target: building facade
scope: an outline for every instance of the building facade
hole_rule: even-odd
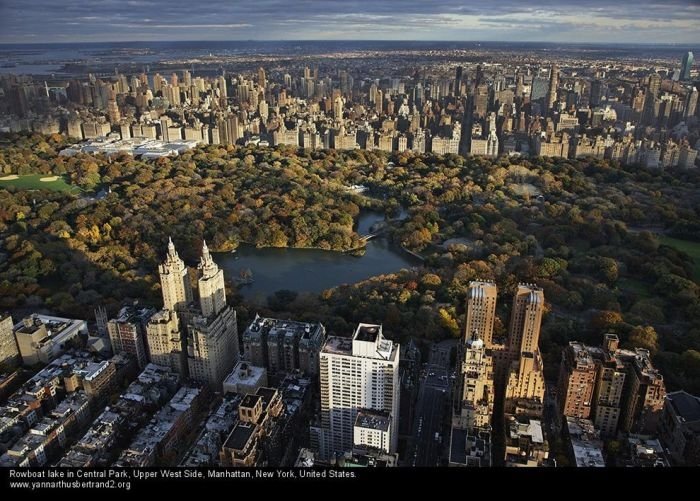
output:
[[[193,300],[192,287],[189,279],[188,270],[184,262],[179,256],[171,239],[169,239],[168,250],[165,261],[159,267],[159,272],[164,305],[164,309],[178,311],[184,311]]]
[[[183,340],[180,323],[177,314],[174,310],[163,309],[151,316],[146,326],[146,336],[150,359],[152,363],[170,368],[184,377],[187,373],[186,360]]]
[[[520,284],[514,297],[509,329],[508,345],[512,360],[507,382],[505,396],[505,414],[525,415],[532,417],[540,417],[542,413],[545,390],[542,359],[538,345],[544,304],[544,295],[542,289],[533,285],[525,284]]]
[[[562,361],[559,374],[558,391],[560,410],[562,416],[586,419],[590,417],[593,404],[593,394],[595,386],[597,369],[593,358],[583,343],[573,341],[562,353]]]
[[[352,338],[331,337],[326,340],[320,355],[321,429],[323,436],[319,452],[322,459],[327,460],[333,455],[341,454],[353,450],[354,428],[358,413],[362,409],[388,412],[390,416],[391,430],[398,430],[399,396],[400,392],[399,379],[399,345],[384,337],[381,325],[361,324],[357,328]],[[392,433],[389,453],[395,453],[398,446],[398,433]]]
[[[139,369],[143,369],[148,364],[148,358],[146,348],[145,337],[146,325],[154,313],[154,309],[146,308],[139,309],[130,306],[126,306],[121,309],[117,318],[110,320],[107,325],[109,336],[114,354],[125,353],[132,355],[136,359]]]
[[[14,324],[13,326],[12,316],[0,314],[0,370],[2,368],[14,366],[19,360],[19,352],[13,330]]]

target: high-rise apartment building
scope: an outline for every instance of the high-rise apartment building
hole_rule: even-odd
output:
[[[388,448],[389,453],[396,453],[398,444],[399,387],[399,345],[383,336],[382,325],[360,324],[357,328],[352,338],[329,337],[321,350],[320,362],[321,421],[319,447],[319,454],[322,459],[327,461],[334,455],[352,451],[354,443],[354,429],[359,411],[364,409],[387,412],[390,420],[391,439]]]
[[[152,316],[146,325],[146,338],[151,362],[158,365],[171,368],[173,372],[179,373],[184,379],[187,375],[186,361],[183,338],[180,327],[180,323],[176,312],[171,310],[163,309]]]
[[[267,86],[266,72],[265,72],[264,68],[260,67],[257,72],[258,82],[259,87],[264,90]]]
[[[582,418],[589,416],[602,435],[613,436],[618,431],[649,434],[657,431],[666,393],[663,377],[652,365],[648,350],[637,348],[633,350],[619,348],[619,338],[614,334],[605,334],[603,347],[590,347],[578,342],[571,342],[562,355],[558,390],[560,409],[564,416]]]
[[[558,391],[560,410],[563,416],[587,419],[590,417],[593,404],[593,394],[596,380],[597,368],[594,360],[586,346],[579,342],[573,341],[562,353],[562,361],[559,374]]]
[[[461,66],[457,66],[456,69],[456,75],[454,87],[454,94],[457,98],[461,96],[461,92],[463,72],[463,67]]]
[[[297,370],[309,375],[318,374],[318,358],[325,336],[325,327],[319,323],[308,323],[261,317],[257,316],[243,334],[243,340],[245,359],[255,366],[266,368],[271,376],[279,372],[291,372]]]
[[[472,430],[477,428],[490,430],[494,405],[494,378],[492,357],[487,351],[483,340],[473,336],[466,340],[461,359],[461,392],[458,396],[458,409],[453,418],[453,425],[461,429]]]
[[[0,314],[0,368],[8,367],[15,365],[19,360],[19,352],[13,330],[12,316]]]
[[[495,390],[494,379],[495,375],[493,354],[502,352],[503,345],[494,342],[493,332],[496,312],[497,289],[495,283],[487,281],[471,281],[467,294],[467,308],[464,333],[462,341],[458,346],[458,365],[460,372],[455,385],[454,411],[450,436],[450,465],[459,466],[469,466],[490,465],[492,460],[490,445],[492,417],[494,408]]]
[[[390,453],[392,441],[392,436],[398,432],[391,429],[392,420],[390,414],[385,411],[380,411],[363,409],[358,411],[353,430],[353,449],[365,449],[381,451],[386,453]]]
[[[656,433],[659,425],[666,395],[666,391],[663,377],[658,370],[653,367],[649,351],[641,348],[636,348],[631,356],[623,353],[621,357],[627,368],[627,377],[623,410],[621,417],[620,429],[626,432],[645,433]]]
[[[610,436],[615,434],[617,430],[621,413],[622,399],[626,376],[626,369],[621,359],[616,355],[620,341],[615,334],[606,334],[604,344],[598,363],[598,370],[596,386],[594,396],[595,406],[593,420],[596,427],[600,430],[602,434]]]
[[[541,417],[545,390],[542,359],[538,345],[542,316],[544,309],[544,295],[542,289],[533,285],[520,284],[514,297],[509,329],[508,346],[512,361],[507,381],[505,397],[505,413],[536,417]]]
[[[675,465],[688,466],[700,466],[700,397],[692,395],[684,391],[677,391],[668,394],[665,400],[660,427],[660,437]]]
[[[497,288],[495,283],[486,281],[472,281],[469,285],[467,296],[467,309],[464,335],[465,339],[470,339],[474,337],[483,341],[486,348],[491,348],[493,341],[493,331],[496,313]]]
[[[551,69],[550,77],[549,88],[547,96],[547,111],[553,110],[555,106],[557,101],[557,93],[559,82],[559,69],[557,65],[553,65]]]
[[[179,256],[171,239],[169,239],[168,248],[168,252],[165,260],[159,267],[159,272],[164,305],[164,309],[181,312],[186,310],[188,306],[193,300],[192,289],[187,268],[184,262]]]
[[[698,89],[694,86],[688,88],[688,90],[684,106],[684,118],[688,119],[689,118],[694,116],[696,112],[698,100]]]
[[[654,72],[648,77],[648,86],[650,97],[654,97],[658,96],[661,85],[662,80],[658,73]]]
[[[226,376],[230,373],[239,358],[237,327],[235,310],[227,305],[218,315],[211,317],[195,316],[188,325],[187,349],[188,353],[187,364],[190,378],[195,381],[207,384],[214,389],[220,389]]]
[[[153,314],[155,310],[148,308],[138,308],[130,306],[126,306],[121,309],[117,318],[110,320],[107,325],[107,329],[114,354],[125,353],[132,355],[136,359],[139,369],[143,369],[148,363],[148,354],[144,337],[146,325]]]
[[[533,353],[538,351],[538,344],[543,311],[544,311],[544,295],[542,289],[534,285],[526,284],[520,284],[513,299],[513,304],[511,314],[509,329],[509,346],[512,353],[516,355],[526,353]]]
[[[196,381],[208,384],[211,388],[220,389],[224,380],[239,359],[239,349],[236,314],[235,310],[226,304],[225,286],[223,272],[213,260],[204,241],[202,249],[202,255],[198,270],[200,275],[198,286],[200,310],[194,313],[187,326],[188,335],[187,340],[187,362],[190,378]]]
[[[694,57],[692,52],[688,51],[684,56],[682,60],[681,70],[680,75],[680,81],[686,81],[690,80],[691,69],[694,63]]]
[[[203,243],[201,260],[198,269],[200,273],[200,277],[198,281],[198,286],[201,314],[206,317],[215,316],[226,306],[225,288],[223,272],[213,260],[205,241]]]

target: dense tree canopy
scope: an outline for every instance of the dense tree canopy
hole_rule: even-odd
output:
[[[689,391],[700,392],[697,375],[700,346],[700,279],[689,255],[661,242],[664,234],[692,242],[700,225],[700,174],[693,171],[650,171],[599,160],[531,159],[527,160],[471,158],[364,151],[313,151],[288,148],[205,146],[177,157],[149,161],[81,155],[60,158],[61,136],[9,136],[0,145],[0,170],[5,174],[58,174],[87,190],[112,190],[102,197],[45,191],[33,192],[0,187],[0,309],[42,308],[87,317],[98,303],[115,307],[127,297],[159,304],[158,264],[170,234],[185,260],[194,262],[203,237],[216,250],[230,250],[243,241],[260,246],[287,246],[347,250],[363,245],[352,224],[361,207],[382,208],[393,218],[403,205],[408,216],[389,225],[389,239],[425,257],[425,266],[326,291],[319,296],[286,292],[272,296],[269,305],[276,313],[325,322],[332,333],[346,333],[356,321],[382,322],[393,336],[438,339],[460,334],[467,283],[476,278],[496,279],[501,294],[498,329],[505,330],[511,293],[520,281],[541,284],[548,304],[541,343],[549,376],[557,372],[560,348],[574,338],[598,345],[604,332],[618,332],[625,346],[650,348],[671,387],[685,386]],[[355,183],[371,187],[374,198],[353,194],[344,188]],[[255,310],[237,298],[243,320]]]

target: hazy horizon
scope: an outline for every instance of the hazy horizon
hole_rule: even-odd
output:
[[[334,40],[485,42],[680,44],[700,44],[700,4],[690,0],[653,1],[641,4],[631,0],[620,0],[613,3],[606,0],[536,0],[527,4],[513,0],[504,0],[496,5],[460,0],[444,0],[437,5],[418,0],[390,1],[303,0],[299,1],[268,0],[232,5],[225,0],[210,0],[204,9],[194,10],[190,2],[171,0],[98,0],[87,5],[77,0],[36,0],[29,9],[22,0],[5,0],[0,7],[0,43],[63,43],[187,41],[311,41]]]

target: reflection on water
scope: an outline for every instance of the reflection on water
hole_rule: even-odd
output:
[[[214,256],[229,278],[238,278],[242,270],[248,269],[252,271],[253,283],[241,286],[240,291],[247,299],[262,304],[270,294],[278,290],[285,289],[301,292],[318,292],[343,284],[355,283],[373,276],[389,273],[419,265],[417,261],[391,244],[384,238],[369,240],[364,256],[356,257],[344,253],[311,249],[269,248],[259,249],[249,245],[241,245],[235,253],[219,253]],[[359,216],[357,229],[360,234],[366,233],[374,223],[383,219],[383,215],[367,211]]]

